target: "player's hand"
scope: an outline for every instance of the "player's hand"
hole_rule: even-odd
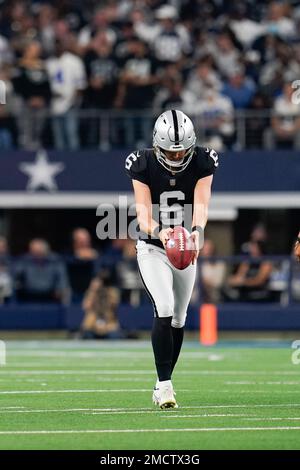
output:
[[[300,261],[300,242],[298,240],[295,242],[294,249],[294,254],[298,261],[299,263]],[[299,231],[298,238],[300,238],[300,233]]]
[[[192,264],[194,264],[197,260],[201,248],[200,245],[200,236],[198,231],[197,230],[192,232],[190,238],[193,244],[194,248],[193,253]]]
[[[166,246],[166,244],[170,237],[170,234],[174,232],[175,231],[171,228],[165,228],[167,229],[162,229],[159,233],[159,237],[164,247]]]

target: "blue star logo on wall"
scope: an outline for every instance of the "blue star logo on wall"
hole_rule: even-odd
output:
[[[56,191],[58,188],[55,180],[55,176],[60,173],[64,170],[65,166],[62,162],[58,162],[54,163],[49,162],[47,154],[45,150],[39,150],[36,155],[36,161],[31,163],[27,162],[20,163],[19,169],[29,177],[26,189],[29,191],[34,191],[40,188],[43,188],[49,191]]]

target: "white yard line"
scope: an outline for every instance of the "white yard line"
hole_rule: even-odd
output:
[[[83,367],[85,370],[67,369],[39,370],[26,370],[22,369],[16,370],[7,370],[9,365],[10,369],[14,365],[8,364],[8,366],[0,367],[0,377],[4,375],[28,375],[33,374],[58,375],[62,374],[63,375],[93,375],[97,374],[118,375],[142,375],[155,374],[154,370],[139,370],[131,369],[133,370],[121,369],[93,369],[89,371],[87,367]],[[299,376],[299,370],[291,371],[225,371],[192,370],[183,370],[185,371],[178,370],[175,375],[209,375],[222,375],[274,375],[276,376],[291,375]],[[44,363],[39,363],[38,366],[47,365]]]
[[[300,426],[289,427],[291,426],[279,426],[277,427],[237,427],[207,428],[186,428],[147,429],[104,429],[96,430],[98,429],[86,430],[46,430],[24,431],[19,430],[13,431],[0,431],[0,435],[29,435],[38,434],[42,435],[53,434],[73,434],[100,433],[104,434],[113,433],[145,433],[182,432],[211,432],[250,431],[300,431]]]
[[[0,409],[0,413],[3,410],[18,410],[23,409],[26,407],[24,406],[8,406],[6,407],[1,407]],[[16,411],[11,411],[14,412]]]
[[[84,370],[73,370],[69,369],[65,370],[61,370],[57,369],[44,371],[46,370],[10,370],[0,369],[0,376],[11,375],[58,375],[131,375],[129,376],[138,375],[151,375],[155,377],[155,371],[153,370],[125,370],[117,370],[103,369],[89,370],[85,366]],[[38,365],[41,366],[41,364]]]
[[[138,410],[135,408],[76,408],[64,409],[66,408],[58,409],[30,409],[11,411],[13,410],[7,411],[6,410],[11,407],[4,407],[0,409],[0,413],[4,412],[5,413],[9,412],[11,413],[15,412],[20,413],[43,413],[60,412],[64,413],[69,412],[98,412],[109,413],[126,412],[137,411],[141,413],[148,411],[157,411],[157,409],[148,407],[146,408],[138,408]],[[24,406],[19,408],[25,408]]]
[[[174,412],[171,413],[173,414],[166,414],[162,417],[167,418],[178,418],[176,419],[183,418],[202,418],[221,417],[245,417],[249,417],[249,414],[198,414],[188,415],[174,414]]]
[[[107,383],[116,382],[116,383],[121,382],[129,383],[136,382],[140,383],[151,382],[155,381],[149,377],[145,378],[146,377],[134,378],[128,377],[126,378],[122,377],[118,378],[106,377],[94,377],[93,380],[95,382],[109,382]],[[28,383],[37,383],[37,384],[41,383],[42,377],[38,378],[23,378],[13,379],[13,383],[23,383],[21,384]],[[67,376],[60,376],[55,377],[55,382],[59,380],[60,381],[69,381],[73,383],[78,382],[80,383],[85,382],[83,378],[71,378]],[[0,378],[0,382],[12,384],[12,380],[9,376],[9,378],[1,379]],[[54,381],[53,378],[48,377],[47,380]]]
[[[266,417],[262,418],[254,417],[248,417],[244,419],[253,421],[257,420],[264,421],[273,421],[290,420],[300,420],[300,417]]]
[[[300,381],[224,381],[224,384],[227,385],[299,385],[300,383]]]
[[[35,351],[8,351],[8,355],[11,357],[23,358],[24,357],[41,358],[56,357],[60,358],[62,357],[67,360],[74,358],[90,359],[91,358],[107,358],[115,360],[120,360],[120,358],[132,358],[137,360],[147,358],[152,359],[153,355],[152,351],[147,352],[127,351],[67,351],[52,351],[47,350]],[[206,359],[216,361],[224,359],[224,355],[220,354],[205,352],[182,351],[182,358],[193,359]]]
[[[261,389],[263,390],[239,390],[238,393],[241,394],[267,394],[269,395],[270,393],[275,394],[294,394],[299,395],[299,391],[298,389],[292,390],[272,390],[272,392],[269,391],[265,389]],[[218,394],[219,393],[229,394],[232,393],[232,390],[218,390]],[[205,391],[208,393],[212,392],[212,393],[216,391],[215,389],[206,389]]]
[[[150,393],[152,389],[134,389],[128,388],[126,389],[74,389],[52,390],[10,390],[0,391],[0,395],[7,395],[30,394],[39,394],[72,393],[132,393],[132,392],[136,393],[143,392]],[[294,394],[299,395],[299,390],[273,390],[271,394],[290,395]],[[254,390],[250,391],[248,390],[246,391],[241,391],[238,393],[253,394],[265,394],[268,393],[264,390]],[[178,392],[196,392],[196,390],[188,389],[177,389]],[[230,393],[230,391],[220,390],[220,392],[225,393]],[[208,392],[212,392],[215,390],[205,390]],[[45,383],[41,385],[47,386],[49,384]]]
[[[152,407],[130,408],[125,407],[121,408],[72,408],[64,409],[66,408],[56,409],[23,409],[26,407],[0,407],[0,413],[48,413],[55,412],[59,413],[72,412],[110,413],[114,414],[122,412],[123,413],[142,413],[146,411],[149,412],[156,412],[157,408]],[[203,409],[232,409],[259,408],[294,408],[300,407],[300,404],[291,403],[293,404],[262,404],[240,405],[213,405],[191,406],[186,406],[180,407],[181,411],[196,409],[194,410]],[[170,410],[171,415],[163,413],[159,410],[162,416],[174,417],[176,416],[180,417],[185,416],[177,413],[175,416],[173,411]],[[204,416],[206,415],[190,415],[191,417]],[[224,415],[211,415],[209,416],[222,416]],[[238,416],[236,413],[231,416]],[[247,415],[239,415],[242,416],[250,416],[249,414]],[[228,413],[223,416],[228,416]]]
[[[27,390],[17,391],[19,390],[0,391],[0,395],[17,394],[37,394],[60,393],[122,393],[141,392],[145,392],[150,393],[152,389],[73,389],[69,390]],[[180,392],[188,392],[191,390],[187,390],[179,389]]]

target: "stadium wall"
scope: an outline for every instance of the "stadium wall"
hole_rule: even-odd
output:
[[[264,330],[284,331],[291,330],[300,330],[300,314],[298,305],[291,305],[287,307],[283,307],[277,304],[224,304],[218,306],[218,329],[223,330],[243,330],[247,331]],[[63,330],[74,331],[79,329],[83,316],[83,312],[80,306],[75,304],[67,307],[55,305],[25,304],[21,305],[5,305],[0,308],[0,330]],[[123,330],[150,330],[153,316],[151,304],[135,308],[129,305],[121,305],[118,310],[118,317]],[[186,327],[190,330],[199,330],[199,313],[197,308],[191,307],[188,312]]]
[[[64,208],[92,208],[103,202],[121,205],[133,202],[131,184],[124,171],[124,160],[128,150],[119,150],[108,152],[93,151],[65,152],[41,150],[37,152],[25,152],[21,151],[7,152],[4,159],[0,159],[0,207],[7,208],[59,207]],[[300,160],[298,151],[244,151],[242,152],[225,152],[220,157],[220,165],[214,180],[211,209],[225,212],[232,209],[246,207],[256,208],[263,207],[273,208],[300,207]]]

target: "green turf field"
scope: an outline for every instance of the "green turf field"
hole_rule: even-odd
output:
[[[7,343],[7,366],[0,366],[0,449],[153,449],[190,449],[300,449],[300,365],[293,365],[291,361],[292,350],[288,344],[277,347],[257,347],[225,344],[209,349],[201,347],[195,342],[185,342],[183,352],[173,380],[179,405],[179,409],[162,411],[152,407],[151,398],[155,377],[150,343],[140,341],[120,342],[35,341],[12,341]]]

